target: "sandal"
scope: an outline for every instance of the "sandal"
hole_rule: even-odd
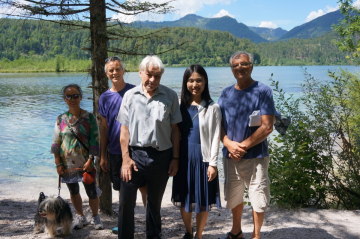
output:
[[[235,235],[230,232],[227,233],[225,237],[221,238],[218,239],[245,239],[244,237],[238,238],[242,233],[242,231],[239,232],[239,233]]]

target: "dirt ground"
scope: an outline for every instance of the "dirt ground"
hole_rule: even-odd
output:
[[[360,238],[360,210],[352,211],[326,210],[311,209],[289,210],[279,209],[275,207],[270,207],[266,213],[265,220],[262,229],[262,238],[274,239],[291,238],[322,239],[332,239],[336,238],[351,239],[356,239]],[[50,238],[49,233],[34,234],[34,223],[33,218],[36,211],[39,192],[43,192],[47,195],[57,195],[56,178],[44,180],[38,179],[32,179],[20,180],[16,182],[10,182],[2,179],[0,190],[0,238],[9,238],[13,239],[28,238]],[[171,182],[169,182],[164,197],[162,205],[162,230],[163,238],[180,238],[184,235],[185,231],[178,208],[174,207],[170,202],[171,192]],[[118,203],[117,194],[114,190],[113,197],[113,207],[114,215],[108,216],[100,213],[102,221],[104,226],[104,230],[94,230],[93,226],[89,225],[79,230],[72,230],[72,235],[64,238],[117,238],[117,235],[112,234],[110,229],[117,225],[117,219]],[[222,236],[231,229],[231,211],[225,208],[225,201],[222,202],[223,209],[217,209],[210,212],[207,224],[204,233],[203,238],[215,239]],[[140,201],[138,200],[135,210],[135,221],[136,225],[135,234],[135,238],[146,238],[145,231],[145,210]],[[242,229],[246,239],[251,238],[252,226],[252,209],[248,207],[244,209],[242,224]],[[84,210],[86,215],[90,218],[91,213],[89,209],[86,194],[82,189],[81,194],[84,200]],[[70,202],[67,188],[62,188],[61,195],[66,201]],[[194,215],[193,217],[193,227],[196,226]]]

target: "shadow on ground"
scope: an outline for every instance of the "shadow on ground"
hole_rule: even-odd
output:
[[[360,215],[360,211],[347,211],[325,210],[310,209],[292,210],[286,210],[275,208],[271,208],[267,211],[262,231],[262,238],[271,239],[292,238],[321,239],[319,238],[333,239],[342,238],[351,239],[360,238],[360,229],[358,229]],[[22,239],[23,238],[50,238],[47,233],[33,234],[34,224],[33,218],[37,209],[37,201],[22,201],[16,200],[0,199],[0,238]],[[231,229],[231,211],[226,209],[221,209],[217,210],[212,210],[209,214],[207,225],[204,232],[203,239],[216,239],[225,235],[225,233]],[[117,219],[118,203],[113,203],[113,209],[114,213],[110,216],[99,213],[104,226],[104,230],[95,231],[92,225],[89,225],[80,230],[72,230],[73,235],[64,238],[117,238],[117,235],[111,233],[111,229],[117,225]],[[179,209],[169,204],[162,207],[162,228],[163,238],[173,239],[182,237],[185,232]],[[145,209],[139,203],[135,209],[135,238],[146,238],[145,231]],[[245,238],[250,239],[253,228],[252,213],[251,207],[244,210],[242,221],[242,225]],[[89,219],[91,216],[91,212],[88,206],[88,201],[84,200],[84,212]],[[193,215],[193,220],[192,225],[196,229],[195,215]]]

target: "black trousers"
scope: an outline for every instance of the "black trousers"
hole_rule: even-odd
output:
[[[119,205],[118,228],[118,239],[134,239],[134,210],[136,202],[137,189],[146,183],[147,187],[146,225],[146,238],[151,238],[160,236],[161,230],[161,214],[160,216],[161,203],[168,179],[168,170],[170,162],[172,159],[172,148],[164,151],[158,151],[151,147],[130,147],[131,157],[135,162],[138,169],[138,171],[132,171],[132,179],[128,182],[123,181],[121,180]]]

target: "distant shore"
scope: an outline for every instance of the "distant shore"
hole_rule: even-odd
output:
[[[91,60],[77,60],[67,61],[63,64],[59,66],[57,65],[55,60],[41,61],[33,61],[29,60],[23,61],[18,60],[16,61],[10,61],[4,62],[0,61],[0,73],[83,73],[81,72],[89,73],[91,66]],[[262,65],[260,64],[255,66],[302,66],[324,66],[317,64],[312,64],[298,63],[300,64],[278,65]],[[126,72],[138,72],[138,65],[126,65],[125,63]],[[188,65],[179,64],[167,65],[165,63],[165,67],[188,67]],[[207,67],[228,67],[228,65],[217,65],[215,66],[204,66]],[[333,65],[338,65],[337,63]]]

